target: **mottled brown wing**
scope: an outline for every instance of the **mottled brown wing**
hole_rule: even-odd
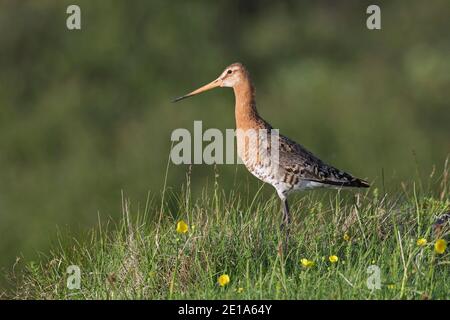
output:
[[[369,184],[365,181],[352,176],[351,174],[344,172],[326,164],[302,146],[288,138],[284,136],[280,135],[280,147],[279,162],[282,169],[288,174],[292,174],[302,180],[306,180],[321,183],[325,185],[330,185],[348,187],[369,187]]]

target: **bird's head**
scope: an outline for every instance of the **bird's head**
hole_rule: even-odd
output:
[[[248,73],[245,68],[241,63],[233,63],[224,70],[217,79],[183,96],[177,98],[172,102],[176,102],[184,99],[198,94],[218,87],[234,87],[242,81],[248,77]]]

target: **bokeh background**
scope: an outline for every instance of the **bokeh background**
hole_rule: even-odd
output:
[[[145,203],[148,193],[153,197],[160,197],[170,145],[170,133],[178,127],[193,129],[193,120],[203,120],[204,128],[234,128],[234,98],[231,90],[216,90],[178,104],[170,104],[171,99],[214,79],[228,65],[239,60],[250,69],[257,91],[259,113],[283,133],[300,142],[326,161],[379,184],[384,176],[384,183],[394,189],[403,181],[427,176],[435,165],[439,170],[450,152],[450,4],[449,0],[418,1],[231,1],[98,1],[0,0],[0,267],[9,272],[17,256],[33,259],[37,252],[45,252],[56,236],[58,228],[68,227],[75,235],[96,225],[98,218],[120,219],[121,190],[137,203]],[[243,168],[226,165],[217,168],[223,188],[231,188],[235,179],[253,181]],[[214,176],[214,166],[201,165],[192,167],[192,188],[197,194]],[[369,31],[366,27],[366,7],[373,3],[380,5],[382,12],[382,31]],[[82,9],[82,31],[66,30],[66,7],[75,2]],[[170,166],[167,184],[175,193],[185,180],[187,166]]]

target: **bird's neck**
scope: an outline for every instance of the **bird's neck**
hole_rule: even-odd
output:
[[[258,127],[260,122],[260,118],[257,111],[256,107],[255,94],[255,90],[249,78],[247,78],[242,80],[237,84],[233,87],[235,96],[235,109],[236,125],[237,129],[241,129],[245,130]]]

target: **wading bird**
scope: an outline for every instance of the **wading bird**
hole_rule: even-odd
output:
[[[235,114],[237,133],[237,148],[238,154],[249,171],[255,176],[264,182],[272,185],[276,190],[282,202],[283,216],[281,227],[286,229],[286,238],[288,238],[288,226],[290,222],[290,214],[287,198],[292,192],[323,187],[343,188],[348,187],[365,188],[370,186],[367,182],[326,164],[298,143],[282,135],[273,135],[277,139],[275,144],[263,143],[261,137],[270,136],[274,130],[269,123],[260,117],[256,109],[255,90],[247,70],[241,63],[234,63],[226,68],[218,78],[194,91],[174,100],[176,102],[217,87],[233,87],[235,98]],[[245,134],[250,131],[255,132],[264,132],[263,136],[258,134],[256,139],[251,139],[251,135]],[[272,149],[276,145],[276,157]]]

